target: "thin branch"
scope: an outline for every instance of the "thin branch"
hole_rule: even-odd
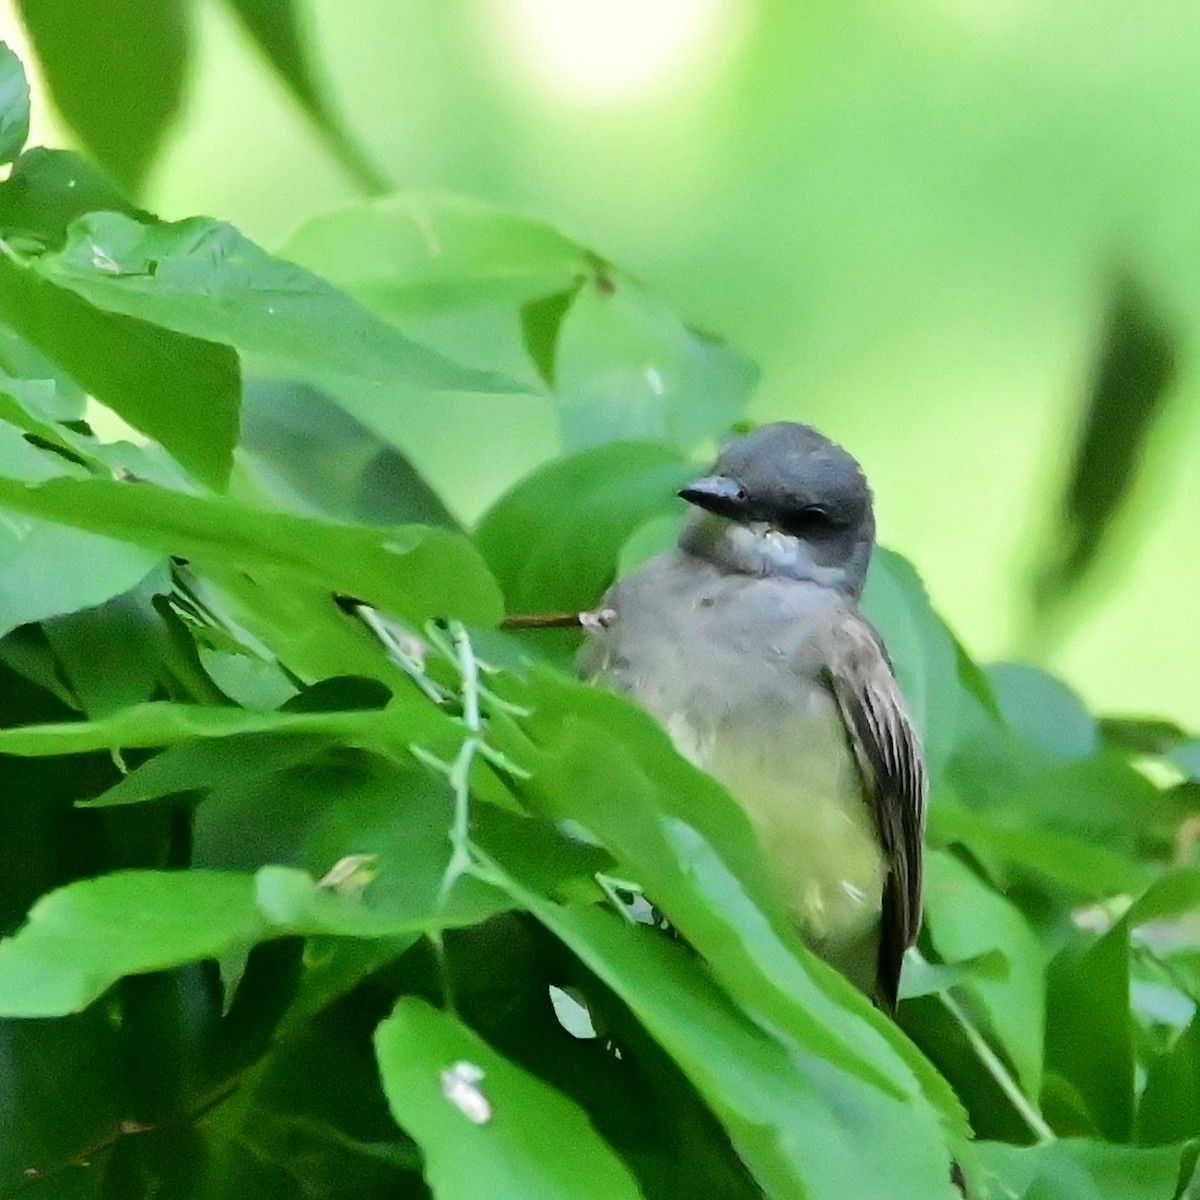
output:
[[[501,627],[507,629],[521,630],[528,629],[579,628],[583,626],[583,613],[538,614],[511,614],[504,617]]]

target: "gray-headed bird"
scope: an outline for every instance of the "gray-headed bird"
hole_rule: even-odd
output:
[[[808,426],[780,421],[728,442],[711,472],[678,493],[694,507],[673,550],[652,559],[611,589],[585,655],[585,671],[636,701],[664,724],[680,753],[720,781],[749,816],[778,894],[808,945],[890,1012],[895,1010],[903,954],[919,933],[926,782],[922,752],[880,637],[858,610],[875,534],[871,490],[858,464],[848,453]]]

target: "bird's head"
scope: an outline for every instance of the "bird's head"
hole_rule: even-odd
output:
[[[709,475],[682,488],[678,495],[697,508],[681,532],[680,545],[686,552],[706,558],[729,571],[757,575],[775,575],[817,582],[857,597],[861,592],[875,535],[871,490],[859,465],[846,451],[807,425],[778,421],[727,442]]]

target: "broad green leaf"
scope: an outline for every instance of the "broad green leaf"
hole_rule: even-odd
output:
[[[1066,761],[1087,758],[1099,748],[1099,727],[1074,692],[1065,684],[1032,665],[1014,663],[1000,663],[987,666],[986,673],[1000,707],[1003,718],[1024,741],[1051,761]]]
[[[37,724],[0,729],[0,754],[39,757],[117,749],[150,748],[174,745],[197,738],[221,738],[271,733],[293,735],[308,740],[315,736],[340,738],[354,744],[401,749],[411,740],[441,740],[444,725],[452,729],[448,718],[422,697],[396,698],[387,709],[375,712],[299,713],[274,711],[257,713],[235,708],[153,701],[127,708],[106,717],[90,721]]]
[[[1001,979],[977,975],[967,978],[960,986],[985,1014],[993,1036],[1013,1064],[1026,1095],[1036,1101],[1040,1091],[1044,1032],[1045,992],[1041,947],[1019,910],[954,857],[938,851],[926,855],[925,896],[927,930],[940,958],[950,963],[974,960],[995,950],[1002,953],[1008,968]]]
[[[161,556],[146,549],[30,516],[8,514],[0,526],[0,636],[29,622],[55,617],[99,605],[128,590],[155,568]],[[0,422],[0,474],[11,477],[3,481],[20,490],[25,485],[15,480],[34,482],[51,479],[72,467],[61,458],[36,448],[9,425]]]
[[[438,1200],[485,1195],[496,1200],[561,1200],[566,1197],[601,1200],[635,1200],[641,1193],[632,1175],[570,1099],[496,1053],[486,1042],[452,1015],[441,1013],[415,997],[404,997],[378,1029],[375,1041],[380,1073],[393,1117],[419,1142],[424,1154],[426,1179]]]
[[[399,905],[394,894],[375,907],[357,895],[344,895],[320,885],[302,869],[267,866],[255,874],[192,869],[187,871],[120,871],[70,884],[42,897],[33,906],[23,927],[0,943],[0,1017],[53,1017],[83,1010],[122,977],[160,971],[204,959],[226,960],[245,955],[256,942],[269,938],[300,935],[330,935],[388,939],[478,921],[509,906],[504,895],[468,878],[444,898],[435,887]],[[413,852],[409,863],[421,861]]]
[[[543,222],[499,210],[467,197],[406,192],[369,201],[308,220],[286,243],[284,255],[339,285],[370,309],[399,324],[420,315],[455,308],[472,308],[499,301],[512,304],[515,334],[516,306],[567,288],[588,272],[593,260],[582,248]]]
[[[209,738],[193,738],[172,744],[129,773],[117,784],[96,796],[80,802],[81,807],[104,807],[131,804],[190,791],[206,791],[230,783],[245,785],[257,779],[311,759],[331,744],[327,736],[263,732],[224,734]]]
[[[195,861],[211,868],[259,869],[259,901],[277,923],[295,931],[390,936],[472,924],[510,906],[505,896],[471,876],[464,876],[443,896],[453,846],[450,835],[455,810],[446,782],[412,761],[404,763],[341,746],[266,775],[220,782],[196,809],[194,824]],[[312,884],[342,863],[354,878],[345,897]],[[304,868],[308,874],[267,865],[287,862]],[[473,836],[481,836],[479,816],[473,821]]]
[[[1129,1138],[1133,1118],[1134,1072],[1133,1031],[1129,1003],[1129,971],[1127,942],[1124,929],[1119,925],[1092,943],[1073,941],[1054,958],[1047,973],[1046,1068],[1069,1080],[1081,1098],[1097,1128],[1110,1140],[1123,1141]]]
[[[86,1148],[102,1145],[129,1112],[130,1097],[121,1057],[120,1032],[108,1013],[97,1009],[57,1020],[0,1020],[0,1073],[6,1084],[0,1091],[0,1194],[17,1195],[26,1190],[66,1198],[95,1196],[95,1190],[71,1191],[64,1185],[72,1170],[41,1180],[44,1170],[75,1161]]]
[[[0,1014],[12,1017],[55,1016],[82,1010],[123,975],[156,971],[203,958],[216,958],[238,949],[246,950],[265,933],[265,922],[254,901],[254,880],[249,876],[210,872],[173,872],[125,871],[78,882],[44,896],[31,909],[26,925],[14,936],[0,942]]]
[[[1180,1164],[1180,1149],[1176,1147],[1149,1150],[1078,1139],[1063,1140],[1024,1147],[995,1142],[980,1143],[979,1152],[985,1168],[993,1180],[993,1194],[1023,1200],[1163,1200],[1174,1195]]]
[[[1048,973],[1046,1066],[1068,1080],[1085,1104],[1097,1128],[1112,1141],[1127,1141],[1133,1129],[1135,1086],[1134,1028],[1130,1010],[1130,938],[1151,942],[1171,920],[1192,914],[1200,905],[1200,869],[1179,869],[1155,881],[1108,931],[1090,942],[1078,939],[1068,944],[1054,959]],[[1087,1037],[1079,1035],[1081,1024],[1086,1025]]]
[[[960,843],[973,853],[1000,856],[1003,860],[1061,884],[1088,898],[1097,899],[1114,894],[1138,892],[1146,884],[1149,871],[1127,857],[1092,842],[1044,828],[1032,828],[1018,818],[1005,823],[1002,813],[983,814],[954,803],[943,796],[930,812],[930,839],[942,844]]]
[[[332,397],[305,385],[253,379],[247,383],[242,406],[241,454],[256,483],[289,511],[309,512],[338,520],[381,525],[416,523],[458,528],[456,520],[409,459],[340,407]]]
[[[160,563],[160,556],[137,547],[43,521],[9,517],[0,524],[0,632],[5,633],[25,623],[72,613],[104,603],[134,586]],[[72,564],[69,573],[61,568],[66,563]]]
[[[546,464],[501,497],[477,525],[475,541],[503,590],[510,613],[572,612],[595,607],[614,577],[621,547],[630,534],[653,514],[673,504],[675,492],[694,472],[678,452],[660,445],[631,443],[595,448]]]
[[[240,374],[236,356],[230,349],[100,309],[5,258],[0,258],[0,317],[87,392],[139,430],[158,441],[196,479],[220,490],[228,480],[237,428]]]
[[[626,700],[558,677],[538,670],[532,687],[513,696],[535,712],[525,725],[538,750],[515,743],[509,753],[534,770],[530,785],[541,808],[557,820],[570,819],[602,842],[617,858],[619,871],[652,889],[651,899],[707,961],[713,974],[746,1009],[863,1084],[902,1098],[922,1089],[955,1135],[963,1130],[961,1111],[945,1084],[918,1052],[843,979],[801,947],[787,925],[765,873],[760,852],[746,816],[712,779],[682,760],[659,725]]]
[[[292,868],[265,866],[255,875],[255,896],[258,907],[270,925],[281,933],[393,939],[404,935],[436,932],[449,927],[475,924],[511,906],[505,896],[470,877],[461,878],[443,902],[438,889],[442,874],[425,871],[425,877],[414,886],[406,876],[394,880],[388,897],[368,906],[357,897],[321,887],[308,873]],[[427,861],[411,847],[401,846],[404,867],[419,866]],[[394,798],[401,810],[400,798]]]
[[[1162,1145],[1200,1136],[1200,1018],[1193,1016],[1192,1021],[1167,1050],[1149,1063],[1145,1086],[1138,1104],[1136,1129],[1138,1142],[1145,1145]]]
[[[297,8],[291,0],[228,0],[231,6],[264,55],[345,168],[367,190],[377,192],[385,190],[386,184],[359,145],[350,137],[320,88],[299,28]]]
[[[738,1152],[768,1197],[786,1200],[801,1195],[819,1200],[856,1196],[857,1200],[951,1197],[948,1150],[931,1109],[835,1068],[826,1060],[753,1019],[718,986],[697,960],[680,947],[598,909],[556,906],[526,895],[523,901],[631,1009],[644,1028],[678,1064],[722,1122]]]
[[[930,778],[936,781],[953,748],[957,734],[959,699],[958,662],[955,644],[947,628],[933,610],[922,583],[914,568],[900,555],[879,547],[874,553],[863,598],[863,611],[882,635],[895,667],[903,694],[921,739]]]
[[[627,278],[600,271],[579,289],[560,325],[555,363],[555,394],[560,407],[564,444],[568,450],[579,450],[615,441],[661,441],[688,451],[706,439],[722,436],[742,415],[759,373],[752,363],[713,338],[689,328],[664,305]]]
[[[44,621],[43,632],[81,709],[92,717],[101,717],[149,699],[157,684],[161,664],[168,648],[168,634],[152,603],[154,595],[170,589],[166,570],[154,571],[138,587],[86,611]]]
[[[142,182],[154,154],[181,101],[190,37],[188,5],[179,0],[72,0],[67,6],[53,0],[19,0],[19,7],[56,106],[90,152],[120,182],[132,191]]]
[[[553,387],[557,378],[558,346],[562,323],[569,309],[579,286],[574,286],[525,303],[520,308],[520,318],[522,342],[540,377],[548,386]]]
[[[0,506],[135,543],[206,565],[234,567],[253,576],[260,563],[327,589],[330,594],[346,594],[407,619],[419,626],[433,616],[455,616],[482,624],[496,623],[502,610],[499,590],[468,540],[445,531],[413,526],[387,530],[343,526],[279,513],[256,511],[220,497],[203,497],[180,494],[149,483],[134,484],[96,479],[57,479],[35,487],[0,478]]]
[[[23,153],[14,164],[8,177],[0,186],[0,228],[6,238],[29,238],[44,246],[61,244],[72,221],[89,212],[104,211],[121,212],[140,220],[151,221],[154,217],[130,203],[115,185],[89,160],[71,151],[35,147]]]
[[[7,45],[0,43],[0,163],[8,163],[16,159],[24,145],[29,133],[30,103],[29,89],[22,65],[17,57]]]
[[[912,952],[906,957],[900,991],[900,999],[904,1000],[942,993],[973,979],[1003,980],[1008,975],[1008,963],[1000,950],[991,950],[975,958],[964,959],[953,963],[933,963]]]
[[[146,226],[120,213],[96,213],[78,220],[71,228],[64,248],[35,258],[31,265],[42,278],[76,293],[96,307],[154,323],[178,332],[235,347],[244,355],[254,355],[267,372],[320,383],[343,378],[380,388],[403,389],[423,395],[445,391],[499,393],[521,389],[504,377],[463,367],[416,343],[376,317],[343,292],[300,267],[268,254],[229,225],[202,218]]]

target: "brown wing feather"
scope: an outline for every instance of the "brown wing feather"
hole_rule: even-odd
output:
[[[889,867],[882,900],[882,924],[878,963],[878,995],[891,1012],[895,1010],[903,952],[916,940],[921,921],[922,858],[926,801],[926,778],[920,739],[913,728],[882,643],[870,625],[855,613],[843,613],[832,636],[833,651],[828,667],[828,683],[836,699],[872,804],[881,841]]]

